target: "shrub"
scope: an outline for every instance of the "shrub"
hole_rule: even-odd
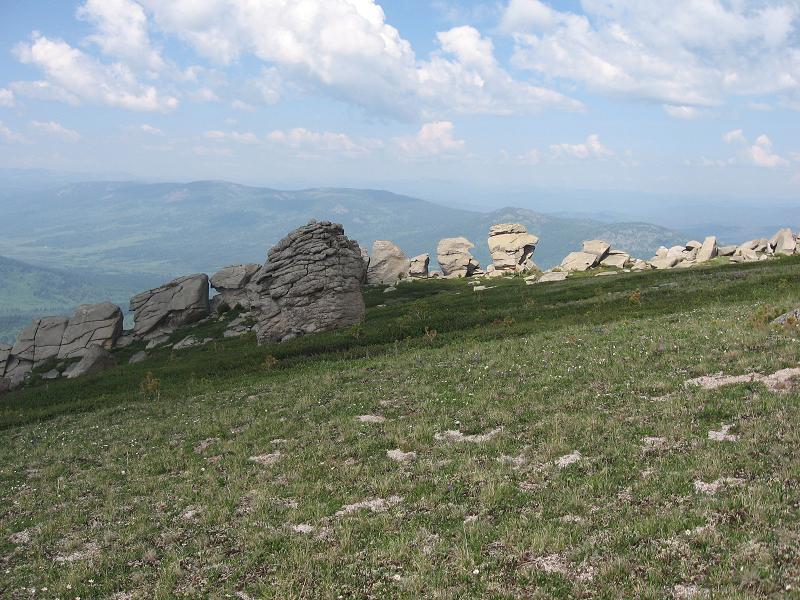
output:
[[[642,294],[640,289],[636,289],[629,294],[628,301],[630,305],[640,306],[642,302]]]
[[[158,400],[160,397],[160,380],[154,376],[153,372],[147,372],[140,384],[140,395],[143,399],[150,400]]]
[[[271,355],[267,355],[263,361],[262,365],[265,370],[272,370],[278,365],[279,361],[275,356]]]

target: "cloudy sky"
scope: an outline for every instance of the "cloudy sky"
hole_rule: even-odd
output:
[[[707,194],[791,199],[800,189],[800,0],[222,0],[30,0],[0,3],[0,166],[127,174],[157,179],[223,179],[269,185],[407,186],[416,181],[497,189],[539,186],[557,189],[635,190],[658,193]]]

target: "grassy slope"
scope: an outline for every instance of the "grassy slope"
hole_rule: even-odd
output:
[[[395,295],[370,290],[368,320],[360,328],[259,348],[249,336],[178,352],[157,351],[142,365],[120,367],[98,377],[32,386],[0,400],[0,596],[74,597],[221,597],[241,591],[253,598],[435,598],[670,597],[678,585],[695,585],[723,598],[779,597],[800,586],[798,392],[779,396],[754,383],[708,391],[683,387],[687,378],[714,372],[769,372],[797,364],[800,353],[794,332],[766,327],[768,317],[795,304],[800,293],[800,258],[762,264],[628,275],[527,287],[519,279],[489,283],[497,288],[474,294],[462,281],[403,284]],[[335,513],[346,504],[396,495],[404,499],[386,512]],[[448,429],[480,434],[502,426],[502,431],[484,443],[449,443],[434,436]],[[710,482],[724,476],[744,480],[709,497],[693,490],[694,480]],[[732,423],[738,442],[711,442],[706,433]],[[161,382],[158,397],[145,397],[139,385],[149,370]],[[386,450],[416,451],[417,460],[404,466],[387,459]],[[561,470],[552,461],[577,449],[585,458]],[[642,449],[645,436],[665,437],[666,449]],[[277,451],[282,456],[269,467],[247,458]],[[363,424],[354,419],[359,414],[383,415],[385,424]],[[312,524],[314,533],[294,533],[290,524]],[[199,325],[198,336],[223,327],[224,323]],[[629,300],[640,289],[641,305]],[[120,363],[137,348],[120,352]]]

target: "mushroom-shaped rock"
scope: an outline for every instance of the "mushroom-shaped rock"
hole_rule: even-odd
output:
[[[410,260],[397,245],[390,241],[384,240],[377,240],[373,244],[367,275],[367,284],[393,284],[409,275]]]
[[[254,278],[251,286],[258,299],[252,303],[251,311],[256,320],[255,329],[259,342],[286,340],[304,334],[332,330],[353,325],[362,321],[366,312],[361,290],[365,266],[358,244],[345,236],[342,226],[333,222],[313,222],[292,231],[269,251],[267,262]]]
[[[795,254],[797,247],[797,241],[791,229],[785,228],[778,231],[770,241],[770,244],[773,249],[775,254],[790,255]]]
[[[517,224],[498,224],[491,227],[489,233],[488,244],[493,263],[494,271],[509,273],[522,272],[537,269],[532,259],[539,238],[529,233],[524,225],[516,223]]]
[[[717,245],[717,238],[714,236],[707,236],[704,241],[701,248],[697,252],[695,259],[697,263],[706,262],[716,257],[718,252]]]
[[[103,371],[112,367],[116,364],[114,359],[110,353],[104,348],[100,346],[90,346],[86,351],[80,361],[67,368],[64,372],[64,376],[71,379]]]
[[[216,311],[224,304],[230,307],[240,306],[244,309],[249,309],[250,301],[247,291],[247,285],[261,266],[257,264],[241,264],[223,268],[214,274],[210,279],[210,285],[219,293],[211,301],[211,308]]]
[[[586,271],[598,264],[600,256],[594,253],[580,252],[572,252],[565,257],[559,267],[564,271],[572,272],[573,271]]]
[[[470,277],[480,266],[476,259],[470,254],[470,249],[474,248],[474,244],[464,237],[441,239],[437,247],[437,258],[442,272],[445,277]]]
[[[430,255],[426,253],[414,257],[410,259],[410,264],[408,274],[411,278],[429,278],[429,269]]]
[[[139,338],[150,339],[171,333],[179,326],[195,322],[206,317],[210,313],[209,296],[209,280],[206,274],[196,274],[178,278],[161,286],[136,295],[130,301],[130,307],[134,314],[134,335]]]
[[[608,254],[610,250],[610,244],[602,240],[590,240],[583,242],[583,247],[582,249],[583,253],[592,254],[596,255],[598,258],[598,262],[602,261]]]
[[[58,358],[70,358],[82,356],[91,345],[98,345],[108,349],[112,348],[122,332],[123,326],[123,314],[119,307],[109,302],[97,304],[88,304],[79,306],[69,320],[62,337]]]

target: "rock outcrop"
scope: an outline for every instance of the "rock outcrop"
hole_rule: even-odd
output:
[[[525,226],[521,224],[498,224],[491,227],[489,233],[488,244],[495,272],[507,273],[524,272],[538,269],[532,259],[539,237],[529,234]]]
[[[63,375],[69,379],[72,379],[90,374],[96,373],[111,368],[116,364],[114,359],[106,349],[100,346],[95,345],[88,348],[79,362],[72,365],[65,370]]]
[[[437,247],[437,257],[443,276],[448,277],[471,277],[480,267],[480,263],[470,254],[470,249],[474,248],[474,244],[464,237],[441,239]]]
[[[410,264],[408,274],[409,277],[414,279],[429,278],[429,269],[430,255],[426,253],[414,257],[410,259]]]
[[[238,306],[247,311],[250,307],[250,300],[247,289],[247,285],[261,266],[257,264],[241,264],[226,267],[216,272],[210,279],[210,285],[219,293],[211,301],[210,307],[213,312],[217,312],[223,305],[232,308]]]
[[[12,346],[0,342],[0,379],[4,376],[6,370],[6,366],[11,352]]]
[[[361,289],[365,266],[358,244],[345,236],[342,226],[334,223],[312,221],[307,225],[294,230],[269,251],[267,263],[257,273],[251,285],[259,299],[253,301],[251,311],[256,321],[255,329],[259,342],[278,341],[289,339],[298,335],[337,329],[361,322],[366,314]]]
[[[718,253],[717,238],[714,236],[706,237],[700,248],[696,250],[695,258],[695,262],[699,263],[706,262],[716,257]]]
[[[797,240],[791,229],[785,228],[778,231],[769,242],[775,254],[786,255],[794,255],[797,251]]]
[[[35,366],[58,356],[63,336],[69,321],[68,317],[54,316],[35,320],[20,333],[11,351],[11,355],[21,361],[26,361]]]
[[[598,255],[592,253],[582,252],[572,252],[564,258],[560,266],[561,270],[568,272],[579,272],[586,271],[596,266],[599,262]]]
[[[391,285],[408,276],[410,265],[410,260],[396,244],[386,240],[378,240],[373,243],[367,274],[367,284],[386,284]]]
[[[210,311],[209,296],[209,280],[206,274],[197,274],[178,278],[161,286],[136,295],[130,301],[130,308],[134,315],[134,325],[133,332],[136,337],[142,339],[150,339],[171,333],[179,326],[195,322],[208,316]]]
[[[598,263],[605,259],[611,250],[611,246],[609,243],[602,240],[592,240],[588,241],[584,241],[582,249],[583,253],[593,254],[598,257]]]
[[[97,345],[110,350],[123,331],[123,314],[119,307],[109,302],[104,303],[80,305],[69,320],[63,334],[59,350],[57,355],[58,359],[79,357],[83,356],[89,347]]]

